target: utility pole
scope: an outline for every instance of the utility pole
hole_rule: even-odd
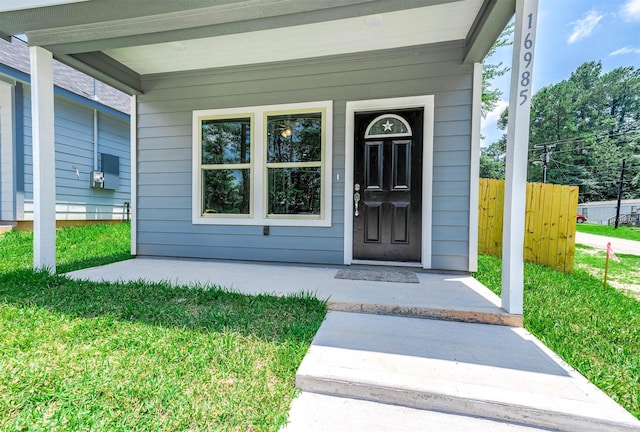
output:
[[[625,171],[626,159],[623,159],[622,164],[620,180],[618,193],[617,204],[616,215],[615,220],[615,224],[614,228],[617,229],[619,225],[620,212],[621,208],[621,202],[623,190],[624,172]]]
[[[549,148],[553,148],[557,145],[551,145],[544,143],[546,144],[538,145],[534,145],[535,150],[536,149],[543,149],[543,155],[542,159],[543,163],[543,183],[545,183],[546,185],[547,179],[547,169],[548,163],[550,159],[549,154]]]

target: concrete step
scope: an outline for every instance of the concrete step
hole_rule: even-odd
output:
[[[490,310],[489,311],[470,308],[442,308],[411,306],[402,306],[383,304],[356,302],[337,302],[330,299],[327,304],[329,310],[333,311],[385,315],[403,317],[477,323],[509,326],[518,327],[522,327],[523,323],[522,315],[518,315],[510,314],[500,309]]]
[[[464,431],[473,432],[524,432],[549,431],[546,429],[523,426],[493,420],[411,408],[368,401],[337,397],[304,392],[293,401],[289,414],[288,423],[282,428],[280,432],[323,432],[330,431],[373,432],[423,431],[438,432]]]
[[[640,431],[640,422],[566,364],[524,329],[492,325],[337,312],[330,312],[315,338],[297,373],[296,384],[303,391],[342,397],[360,399],[418,409],[444,412],[542,428],[565,431]]]

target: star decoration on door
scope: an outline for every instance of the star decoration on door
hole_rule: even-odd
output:
[[[411,128],[407,122],[403,118],[398,115],[392,114],[383,114],[372,120],[367,127],[364,135],[366,139],[371,138],[385,138],[393,136],[412,136]]]

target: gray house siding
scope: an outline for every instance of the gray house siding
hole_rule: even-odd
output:
[[[469,196],[472,82],[473,65],[462,65],[463,49],[462,44],[443,44],[435,47],[421,47],[256,66],[146,76],[143,85],[145,94],[138,97],[137,118],[138,131],[137,148],[138,171],[137,184],[137,254],[143,255],[342,264],[344,259],[343,241],[345,177],[345,114],[348,101],[424,95],[435,95],[433,173],[433,208],[426,205],[422,209],[433,213],[432,248],[432,269],[469,270]],[[262,226],[236,226],[194,225],[191,220],[192,110],[200,110],[316,101],[333,100],[332,227],[271,227],[270,236],[264,236]]]
[[[117,190],[105,190],[90,188],[89,177],[94,167],[94,109],[79,102],[55,95],[55,117],[54,121],[56,161],[56,216],[58,220],[100,220],[121,219],[125,218],[125,202],[130,201],[131,171],[129,153],[130,155],[129,121],[125,119],[106,112],[98,111],[98,164],[100,152],[120,157],[120,177]],[[33,173],[30,88],[26,85],[23,98],[24,164],[24,220],[33,220]]]

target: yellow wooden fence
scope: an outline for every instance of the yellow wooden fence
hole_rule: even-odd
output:
[[[524,255],[526,261],[543,264],[568,273],[573,271],[575,247],[576,217],[578,198],[578,187],[535,183],[528,183],[526,191],[526,205]],[[504,197],[504,180],[480,179],[479,200],[479,252],[501,257],[502,249],[502,236]]]

